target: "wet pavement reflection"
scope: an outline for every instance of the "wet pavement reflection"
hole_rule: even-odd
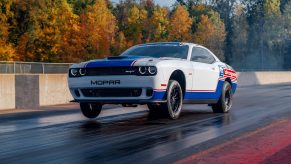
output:
[[[230,113],[224,114],[214,114],[207,105],[185,105],[180,119],[174,121],[164,118],[153,118],[149,116],[145,106],[142,106],[137,109],[119,109],[119,107],[110,108],[104,111],[103,116],[95,120],[88,120],[84,118],[76,107],[69,112],[47,116],[43,116],[17,117],[0,121],[0,163],[18,163],[20,160],[25,163],[44,163],[48,162],[57,163],[99,163],[103,162],[114,163],[124,163],[133,162],[146,163],[162,159],[168,159],[172,162],[184,156],[179,154],[187,151],[191,151],[195,146],[199,148],[199,145],[206,142],[213,142],[214,139],[217,144],[225,136],[236,131],[244,131],[243,128],[258,126],[274,119],[281,117],[290,113],[291,105],[288,98],[280,99],[282,96],[286,97],[290,96],[291,90],[289,86],[282,85],[275,87],[240,88],[235,98],[234,107]],[[177,159],[172,156],[177,155]]]

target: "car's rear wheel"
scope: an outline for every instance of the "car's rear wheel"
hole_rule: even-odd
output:
[[[230,83],[226,81],[225,80],[223,87],[222,93],[220,98],[218,102],[216,104],[212,105],[212,109],[214,113],[228,113],[230,110],[232,106],[232,96],[233,96],[232,92],[232,88]]]
[[[80,107],[83,115],[88,118],[92,119],[97,117],[100,113],[102,108],[102,104],[96,103],[80,103]]]
[[[167,91],[167,99],[166,110],[167,116],[171,119],[178,119],[180,115],[182,107],[183,101],[183,92],[181,87],[179,83],[175,80],[170,80],[169,83]]]

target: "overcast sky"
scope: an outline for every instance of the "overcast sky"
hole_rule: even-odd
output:
[[[174,4],[175,0],[154,0],[154,1],[162,6],[172,6],[170,5]],[[111,0],[114,2],[119,2],[119,0]]]
[[[172,6],[170,5],[174,4],[175,0],[155,0],[155,2],[163,6]]]

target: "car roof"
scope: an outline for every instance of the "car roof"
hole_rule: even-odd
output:
[[[140,44],[133,47],[140,46],[148,46],[163,45],[169,45],[176,46],[187,45],[190,47],[188,48],[196,47],[200,47],[206,49],[211,52],[212,56],[214,56],[214,58],[218,61],[220,61],[220,59],[211,51],[205,47],[201,45],[192,43],[182,42],[151,42],[153,43],[148,43]]]
[[[170,45],[177,46],[183,45],[187,45],[191,46],[189,45],[199,46],[199,45],[192,43],[178,42],[155,42],[151,43],[147,43],[138,45],[139,46],[146,46],[161,45]]]

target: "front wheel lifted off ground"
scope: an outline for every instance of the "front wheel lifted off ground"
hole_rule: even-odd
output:
[[[96,103],[80,103],[80,107],[82,112],[85,117],[92,119],[97,117],[100,113],[102,108],[102,104]]]

